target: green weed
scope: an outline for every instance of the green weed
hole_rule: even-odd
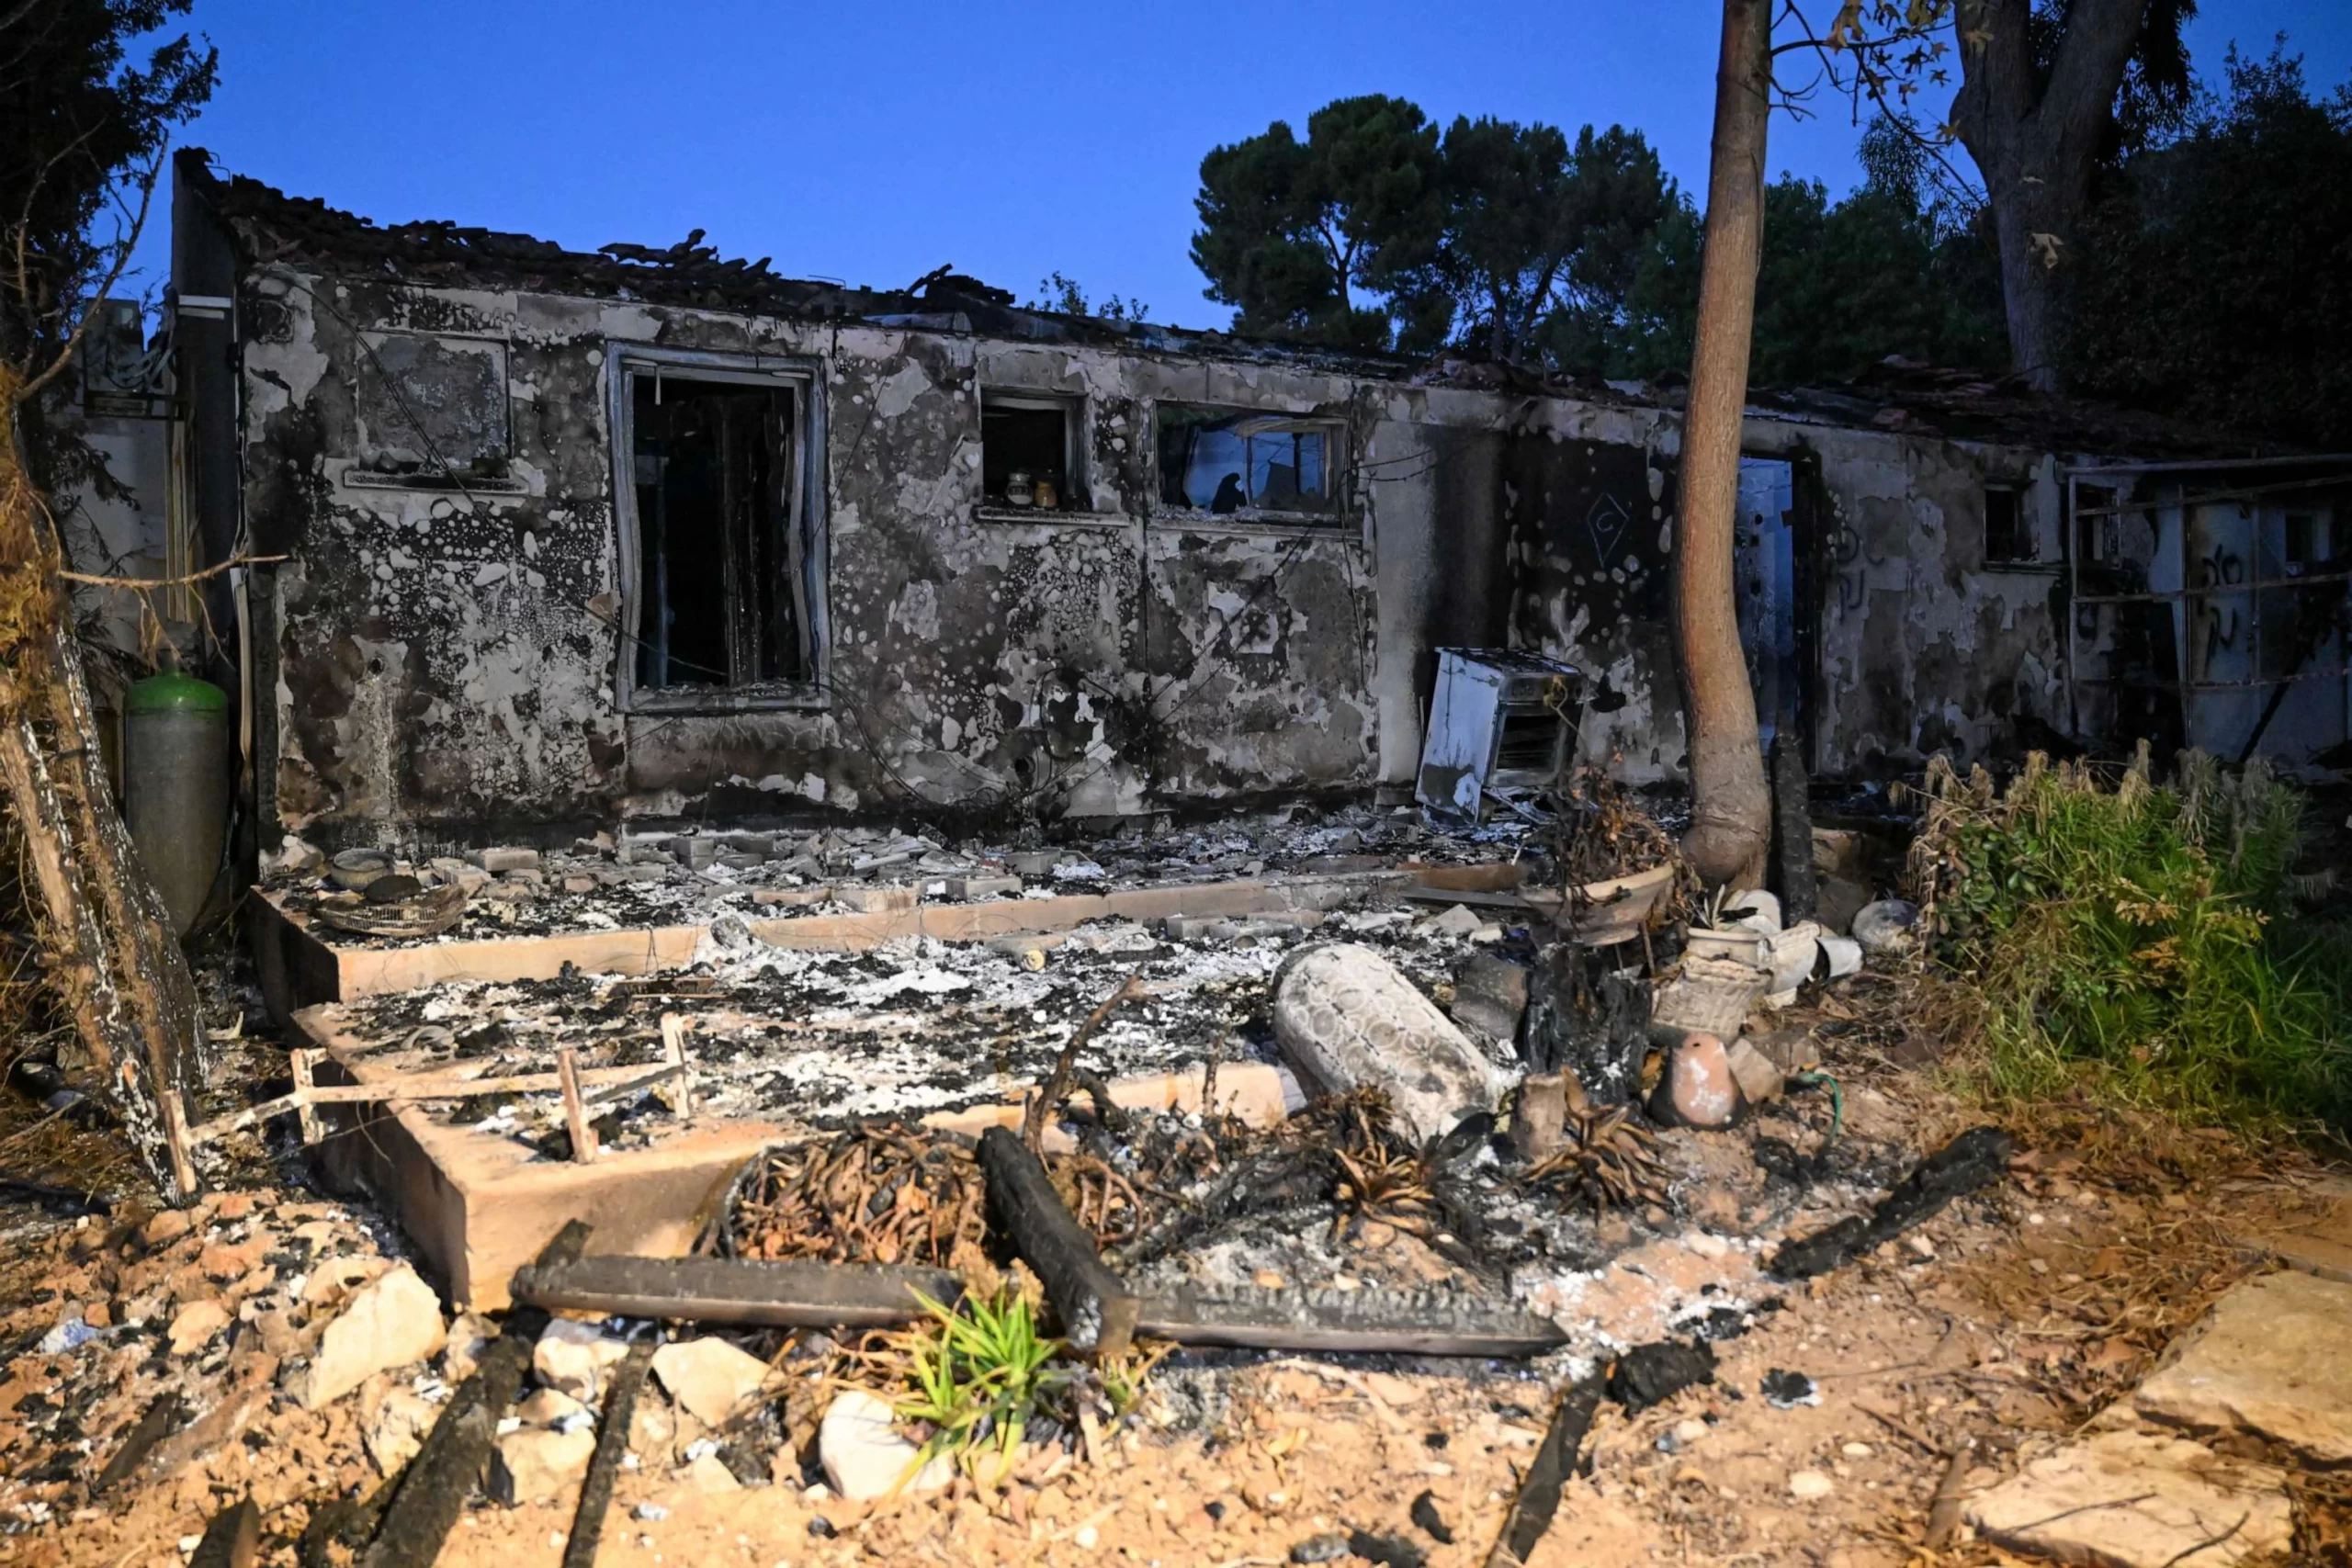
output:
[[[1982,987],[1990,1088],[2011,1099],[2033,1099],[2086,1081],[2104,1093],[2202,1121],[2346,1123],[2352,1117],[2352,1053],[2337,948],[2294,923],[2296,898],[2316,889],[2292,873],[2301,836],[2301,798],[2256,762],[2233,775],[2201,754],[2185,754],[2177,785],[2153,784],[2145,750],[2110,788],[2086,767],[2052,767],[2039,756],[1997,796],[1982,770],[1964,782],[1939,761],[1928,773],[1927,821],[1914,852],[1913,875],[1931,910],[1941,958]]]
[[[1045,1415],[1069,1425],[1091,1410],[1116,1418],[1130,1410],[1145,1391],[1148,1371],[1163,1351],[1140,1348],[1089,1365],[1067,1359],[1063,1341],[1040,1334],[1031,1302],[1010,1288],[990,1298],[969,1296],[956,1309],[920,1296],[928,1317],[909,1329],[887,1337],[879,1365],[903,1391],[894,1404],[899,1419],[929,1429],[913,1471],[943,1452],[971,1472],[989,1452],[1008,1461],[1032,1423]]]
[[[992,1300],[971,1298],[954,1310],[926,1297],[920,1298],[930,1320],[899,1337],[911,1392],[896,1404],[899,1417],[932,1427],[922,1454],[923,1463],[944,1451],[967,1461],[990,1442],[1001,1456],[1011,1454],[1041,1405],[1071,1373],[1053,1364],[1061,1342],[1040,1334],[1029,1302],[1009,1290]]]

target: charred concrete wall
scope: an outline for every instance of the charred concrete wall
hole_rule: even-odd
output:
[[[1815,767],[1832,773],[1864,773],[1914,764],[1940,750],[1966,761],[2016,750],[2067,724],[2057,465],[2047,454],[2021,448],[1825,426],[1798,426],[1750,420],[1748,451],[1796,458],[1801,483],[1809,483],[1820,648],[1813,724]],[[1987,558],[1986,487],[2012,488],[2035,544],[2031,565]]]
[[[1750,416],[1743,438],[1745,455],[1789,461],[1795,474],[1797,545],[1812,591],[1799,640],[1815,666],[1804,672],[1815,769],[1838,775],[1915,764],[1939,750],[1974,760],[2013,744],[2020,727],[2062,726],[2065,716],[2055,463],[2039,451]],[[1513,426],[1505,485],[1516,570],[1511,627],[1514,644],[1577,664],[1591,682],[1581,753],[1633,783],[1679,779],[1687,765],[1683,703],[1672,644],[1672,570],[1679,423],[1660,411],[1601,407],[1549,400],[1530,406]],[[2036,536],[2035,565],[1986,561],[1984,490],[2014,486]]]
[[[1270,358],[979,336],[944,321],[814,322],[618,300],[314,276],[263,265],[238,283],[243,504],[252,551],[292,558],[256,581],[256,786],[264,829],[338,840],[688,812],[989,807],[1093,816],[1269,793],[1356,792],[1413,777],[1435,647],[1507,642],[1571,660],[1594,678],[1584,753],[1638,781],[1678,776],[1685,746],[1669,632],[1675,421],[1661,411],[1416,385]],[[1980,488],[2041,458],[1879,433],[1752,421],[1751,451],[1802,454],[1817,491],[1820,618],[1816,761],[1829,769],[1990,746],[2012,713],[2053,714],[2058,696],[2049,575],[1984,570]],[[806,368],[820,669],[792,700],[693,708],[632,698],[615,432],[616,356],[635,350],[719,355],[738,367]],[[1153,410],[1174,401],[1331,421],[1344,433],[1340,515],[1317,525],[1172,513],[1158,502]],[[981,404],[988,392],[1063,400],[1079,420],[1072,484],[1088,510],[1041,515],[984,504]]]
[[[1493,460],[1506,419],[1492,401],[1259,363],[991,340],[923,326],[815,323],[548,295],[427,288],[258,268],[242,285],[244,503],[256,552],[294,558],[267,576],[256,630],[263,821],[324,839],[709,809],[1007,805],[1091,815],[1274,791],[1366,790],[1383,776],[1408,777],[1418,739],[1416,660],[1385,636],[1383,559],[1429,558],[1433,582],[1450,580],[1429,539],[1438,509],[1495,542]],[[811,364],[821,415],[824,679],[806,702],[741,711],[628,711],[610,377],[622,344]],[[1336,524],[1236,525],[1166,514],[1155,502],[1151,410],[1164,400],[1328,418],[1343,425],[1351,476]],[[1083,513],[1011,515],[982,505],[980,400],[984,390],[1058,394],[1083,412]],[[1487,635],[1497,616],[1454,608],[1421,630]],[[434,484],[418,463],[473,476]]]

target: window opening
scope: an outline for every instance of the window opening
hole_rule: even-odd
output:
[[[1339,427],[1333,423],[1204,409],[1162,407],[1158,414],[1161,500],[1166,506],[1224,515],[1250,513],[1329,517],[1338,512],[1333,473]]]
[[[2038,560],[2038,551],[2022,491],[2013,486],[1987,486],[1984,493],[1984,553],[1986,563],[2032,563]]]
[[[2322,550],[2318,514],[2311,512],[2288,512],[2283,518],[2283,563],[2286,576],[2300,577],[2319,559]]]
[[[695,380],[665,369],[631,375],[632,459],[639,528],[639,609],[635,667],[638,684],[646,688],[739,687],[797,682],[809,678],[810,661],[795,446],[796,395],[790,388]]]
[[[2109,488],[2084,484],[2075,487],[2075,533],[2076,560],[2085,563],[2098,563],[2108,559],[2107,539],[2112,525],[2118,492]]]
[[[984,393],[982,413],[982,468],[984,501],[990,506],[1061,511],[1086,510],[1088,502],[1079,478],[1080,450],[1075,437],[1077,405],[1067,400]]]

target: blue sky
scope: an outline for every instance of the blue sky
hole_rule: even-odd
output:
[[[1103,293],[1141,298],[1156,321],[1221,325],[1187,254],[1198,163],[1204,152],[1351,93],[1407,96],[1442,120],[1461,113],[1642,129],[1685,186],[1703,190],[1719,6],[1703,0],[1570,0],[1563,5],[1268,3],[1250,6],[910,5],[491,0],[198,0],[190,22],[220,47],[221,87],[183,141],[208,148],[225,167],[388,222],[424,217],[531,232],[584,249],[615,240],[667,244],[700,226],[725,254],[773,257],[778,271],[898,287],[944,263],[1027,296],[1055,268]],[[2282,29],[2322,87],[2352,79],[2352,6],[2344,0],[2209,0],[2189,38],[2199,67],[2213,74],[2233,39],[2260,53]],[[1771,165],[1844,188],[1853,184],[1855,130],[1834,100],[1808,122],[1775,118]]]

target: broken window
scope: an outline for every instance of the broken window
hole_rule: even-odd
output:
[[[1164,506],[1223,516],[1270,516],[1283,522],[1335,520],[1340,508],[1335,489],[1340,431],[1337,423],[1214,409],[1162,405],[1157,416],[1161,502]]]
[[[982,399],[982,468],[984,502],[992,507],[1080,512],[1090,509],[1083,487],[1083,449],[1080,443],[1080,405],[1075,400],[1024,394],[985,392]]]
[[[2024,491],[2015,486],[1991,485],[1984,491],[1984,559],[1987,565],[2036,563],[2040,557]]]
[[[807,548],[801,506],[801,392],[797,385],[775,378],[702,378],[648,367],[628,369],[629,449],[635,508],[637,579],[634,670],[637,687],[651,691],[701,688],[733,691],[808,682],[813,676]]]

